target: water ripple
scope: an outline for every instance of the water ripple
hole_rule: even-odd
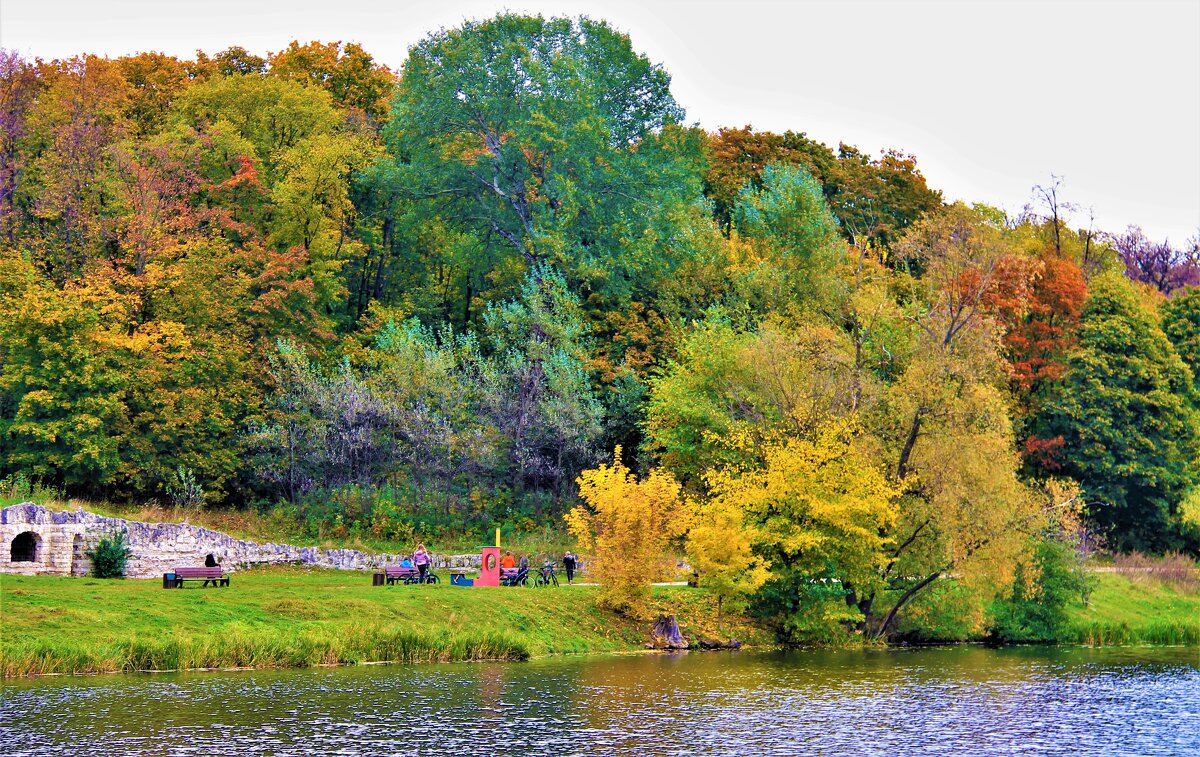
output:
[[[1200,661],[1195,650],[1073,650],[954,648],[902,651],[710,654],[551,659],[522,664],[478,664],[70,678],[6,682],[0,706],[0,753],[17,757],[49,755],[398,755],[747,755],[845,754],[864,755],[1183,755],[1200,753]]]

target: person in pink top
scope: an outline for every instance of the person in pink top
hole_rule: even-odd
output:
[[[412,559],[414,566],[419,570],[419,582],[424,583],[431,561],[430,556],[426,550],[425,545],[422,543],[417,546]]]

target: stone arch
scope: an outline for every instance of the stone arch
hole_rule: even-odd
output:
[[[39,562],[41,557],[42,538],[38,534],[32,531],[26,531],[18,534],[12,541],[10,548],[10,562]]]

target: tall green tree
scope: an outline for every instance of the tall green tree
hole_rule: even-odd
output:
[[[1200,400],[1200,287],[1194,287],[1187,290],[1185,294],[1177,296],[1167,301],[1161,306],[1163,331],[1183,360],[1192,371],[1195,391],[1194,399]]]
[[[819,184],[805,168],[771,163],[764,168],[760,190],[748,184],[739,195],[733,213],[734,227],[742,234],[766,247],[757,273],[760,283],[769,282],[767,291],[762,294],[763,303],[772,309],[783,310],[790,304],[800,303],[811,306],[835,293],[830,274],[844,256],[844,245],[838,237],[838,226],[822,194]],[[777,275],[761,275],[772,268]]]
[[[584,325],[578,300],[570,293],[563,275],[546,264],[532,266],[517,297],[489,309],[485,316],[485,334],[492,353],[494,389],[491,411],[495,424],[509,440],[508,475],[513,490],[519,492],[528,487],[552,489],[561,496],[575,473],[594,462],[594,443],[601,431],[601,406],[596,398],[585,365],[587,350]]]
[[[29,261],[11,252],[0,255],[0,444],[5,450],[0,467],[10,472],[16,471],[95,495],[115,476],[120,464],[119,435],[128,418],[122,398],[126,383],[115,349],[122,335],[105,309],[116,297],[110,288],[72,286],[62,291],[36,273]]]
[[[572,282],[618,293],[662,279],[684,251],[673,246],[672,224],[679,209],[699,200],[699,136],[676,127],[685,114],[670,94],[668,73],[632,49],[629,38],[600,21],[505,15],[434,33],[411,49],[394,104],[386,139],[414,196],[437,204],[441,217],[484,242],[494,240],[529,264],[539,261],[558,264]]]
[[[1078,350],[1070,358],[1061,393],[1044,408],[1039,423],[1043,438],[1063,436],[1063,469],[1082,483],[1089,499],[1088,515],[1105,530],[1116,548],[1160,551],[1177,546],[1177,507],[1185,491],[1196,481],[1196,462],[1200,457],[1200,424],[1193,401],[1192,373],[1124,276],[1110,274],[1094,279],[1081,316]]]

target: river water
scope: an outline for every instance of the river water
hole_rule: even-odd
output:
[[[1200,649],[1070,649],[951,647],[911,650],[766,653],[734,652],[554,658],[522,663],[483,663],[55,678],[5,682],[0,712],[0,755],[414,755],[554,755],[900,755],[1200,755]]]

